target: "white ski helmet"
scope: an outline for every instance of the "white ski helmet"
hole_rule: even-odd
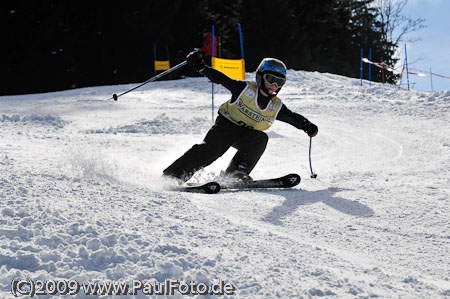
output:
[[[266,80],[267,83],[271,84],[275,84],[278,88],[276,93],[278,93],[284,84],[286,80],[286,75],[287,69],[285,64],[281,60],[274,58],[264,58],[259,65],[256,71],[256,79],[257,87],[260,88],[267,93],[267,91],[264,84],[262,84],[262,80]],[[273,76],[264,76],[267,74]]]

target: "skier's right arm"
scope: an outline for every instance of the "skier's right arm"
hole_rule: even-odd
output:
[[[204,64],[203,57],[201,53],[197,51],[192,51],[194,52],[189,53],[186,60],[191,67],[196,70],[200,73],[205,76],[213,82],[222,85],[226,88],[233,94],[233,98],[238,96],[246,86],[248,84],[244,81],[236,80],[232,79],[224,74]]]

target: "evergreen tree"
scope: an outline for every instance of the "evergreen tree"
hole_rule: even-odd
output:
[[[378,21],[381,11],[373,5],[373,0],[295,0],[291,1],[273,0],[231,0],[227,2],[216,0],[171,1],[153,0],[141,1],[137,0],[115,3],[99,1],[90,2],[69,0],[65,1],[46,0],[36,1],[17,0],[3,3],[0,10],[0,24],[4,47],[0,48],[4,69],[0,76],[3,83],[0,88],[0,94],[18,94],[66,89],[98,85],[138,82],[146,81],[153,73],[153,45],[155,41],[163,52],[168,47],[172,66],[183,61],[189,52],[203,45],[202,30],[215,26],[216,36],[221,42],[221,56],[225,58],[241,58],[238,28],[240,22],[242,28],[247,71],[254,71],[263,57],[275,57],[284,61],[289,68],[334,73],[359,78],[359,60],[361,47],[366,53],[372,47],[372,60],[380,61],[381,56],[389,66],[395,65],[394,52],[397,45],[387,39],[386,25]],[[381,82],[381,69],[372,67],[372,79]],[[388,82],[394,83],[398,78],[385,70]],[[178,71],[190,75],[195,75],[188,68]]]

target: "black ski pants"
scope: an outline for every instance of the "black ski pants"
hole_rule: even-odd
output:
[[[195,172],[209,165],[220,157],[232,146],[238,150],[226,170],[227,173],[231,173],[238,168],[248,173],[250,173],[256,165],[265,150],[268,140],[267,134],[261,131],[255,130],[234,124],[223,116],[219,115],[214,124],[208,132],[202,143],[195,145],[163,171],[163,175],[175,177],[185,181],[189,180],[193,176]]]

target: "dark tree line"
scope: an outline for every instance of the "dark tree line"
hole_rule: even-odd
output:
[[[395,62],[393,55],[397,46],[385,38],[377,9],[372,5],[373,0],[270,0],[193,0],[189,1],[175,0],[168,1],[158,0],[137,1],[133,0],[115,2],[107,1],[40,0],[34,1],[21,0],[0,3],[0,24],[2,40],[1,55],[2,65],[0,94],[18,94],[50,91],[91,86],[142,82],[153,75],[153,46],[156,41],[158,60],[166,59],[167,46],[172,66],[182,61],[190,50],[203,44],[201,29],[215,27],[216,35],[220,40],[221,58],[241,58],[238,24],[242,27],[247,71],[254,71],[263,57],[275,57],[284,61],[290,69],[328,72],[358,78],[361,47],[366,53],[372,47],[372,60],[377,61],[382,57],[387,64],[393,66]],[[372,67],[372,78],[376,81],[382,81],[380,69]],[[386,71],[387,82],[395,82],[396,76]]]

